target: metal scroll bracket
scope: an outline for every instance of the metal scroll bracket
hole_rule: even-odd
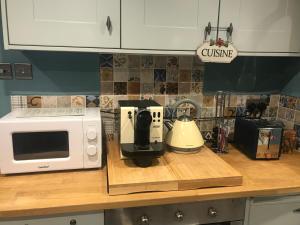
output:
[[[207,41],[207,36],[211,34],[212,31],[224,31],[226,32],[227,42],[231,42],[232,40],[233,27],[232,23],[227,27],[213,27],[211,26],[211,22],[209,22],[207,26],[205,28],[205,36],[204,34],[205,38],[204,41]],[[220,32],[217,32],[216,41],[219,39],[218,34]]]

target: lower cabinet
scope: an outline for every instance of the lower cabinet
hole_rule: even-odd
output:
[[[14,220],[0,221],[0,225],[104,225],[104,212],[97,212],[97,213],[75,214],[65,214],[62,216],[42,217],[38,217],[32,218],[34,217],[26,218],[19,218],[16,220]]]
[[[254,198],[248,201],[246,212],[245,225],[300,225],[300,196],[287,196],[285,197],[258,198]]]

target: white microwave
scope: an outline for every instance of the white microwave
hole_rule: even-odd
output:
[[[87,108],[78,113],[69,114],[68,109],[21,109],[10,113],[0,119],[0,168],[2,174],[37,172],[59,170],[91,168],[99,168],[102,164],[102,150],[101,117],[99,108]]]

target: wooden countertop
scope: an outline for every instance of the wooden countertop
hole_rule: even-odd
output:
[[[45,215],[69,212],[89,211],[113,208],[129,207],[184,202],[192,202],[206,200],[257,196],[278,195],[300,193],[300,153],[283,155],[281,159],[277,161],[252,161],[232,147],[227,155],[221,157],[231,165],[243,175],[243,185],[234,187],[209,188],[183,191],[156,192],[114,196],[107,195],[107,172],[105,168],[100,170],[76,171],[6,176],[0,176],[0,219],[21,216]],[[113,141],[108,143],[108,148],[118,148],[118,145]]]

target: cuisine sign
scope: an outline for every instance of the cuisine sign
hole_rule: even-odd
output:
[[[234,46],[230,43],[226,45],[211,44],[211,42],[204,42],[202,46],[197,50],[197,54],[201,60],[201,61],[205,62],[224,63],[229,63],[234,59],[236,58],[238,53]]]

